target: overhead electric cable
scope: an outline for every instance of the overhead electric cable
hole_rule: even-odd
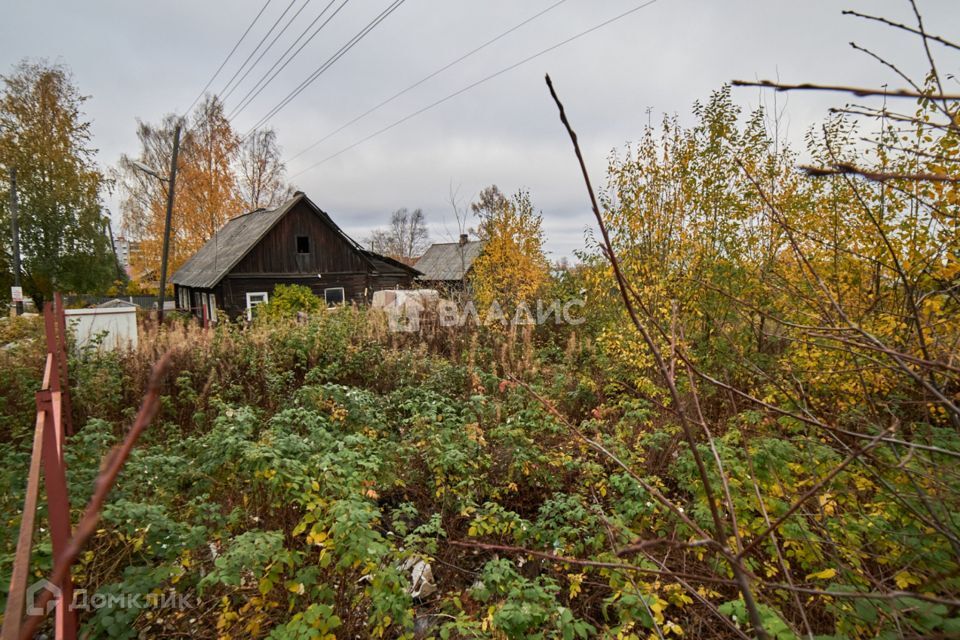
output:
[[[227,118],[231,121],[251,103],[266,87],[303,49],[344,7],[351,0],[343,0],[333,13],[314,31],[285,62],[284,59],[303,37],[337,0],[332,0],[324,8],[318,16],[313,20],[287,49],[261,77],[240,101]],[[283,65],[271,75],[274,70],[283,61]]]
[[[459,57],[381,102],[332,131],[288,159],[288,162],[301,156],[327,140],[341,131],[390,103],[405,94],[496,42],[540,17],[568,0],[560,0],[537,13]]]
[[[326,61],[305,80],[264,116],[245,134],[244,139],[268,121],[286,106],[301,93],[321,75],[347,53],[377,26],[405,2],[405,0],[395,0],[389,6]]]
[[[495,72],[408,115],[393,123],[374,132],[358,141],[290,176],[291,180],[372,139],[404,123],[419,115],[440,105],[482,84],[556,49],[617,21],[657,2],[659,0],[649,0],[642,4],[579,33]]]
[[[305,0],[304,4],[295,12],[280,31],[275,35],[273,39],[248,68],[247,70],[228,91],[220,93],[221,99],[226,101],[229,97],[244,81],[253,70],[257,66],[278,40],[310,3],[313,0]]]
[[[263,6],[248,26],[240,38],[234,45],[226,57],[198,95],[186,110],[184,115],[188,114],[199,100],[209,88],[212,83],[223,69],[234,53],[256,23],[273,0],[267,0]]]
[[[290,2],[280,15],[274,22],[269,29],[263,36],[256,46],[248,55],[240,66],[231,77],[223,88],[217,95],[222,95],[230,86],[236,78],[244,69],[253,56],[257,53],[266,40],[272,33],[297,1],[298,0],[291,0]]]

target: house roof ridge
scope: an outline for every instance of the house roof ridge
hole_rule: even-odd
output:
[[[203,246],[184,262],[171,278],[172,283],[195,288],[213,288],[269,233],[280,220],[302,202],[315,212],[328,227],[358,252],[362,259],[376,272],[378,266],[376,260],[382,260],[393,266],[401,266],[401,262],[394,265],[392,259],[366,250],[347,234],[329,215],[302,192],[298,192],[274,209],[259,209],[236,216],[226,221]],[[407,265],[402,265],[403,269],[410,271],[413,276],[420,271]],[[258,213],[263,216],[252,216]]]
[[[250,215],[258,213],[271,213],[288,205],[290,201],[305,195],[303,192],[298,191],[289,198],[273,208],[259,207],[250,211],[244,212],[230,218],[226,221],[228,222]]]
[[[458,241],[453,241],[451,242],[439,242],[431,243],[431,246],[456,245],[462,244]],[[463,244],[481,243],[485,241],[481,239],[477,239],[475,240],[468,240]]]
[[[485,244],[484,240],[473,240],[462,244],[458,242],[440,243],[433,243],[425,252],[416,263],[416,267],[423,275],[421,280],[461,280],[472,267],[474,262],[483,250]]]

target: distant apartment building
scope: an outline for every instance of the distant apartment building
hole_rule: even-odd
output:
[[[141,250],[139,241],[128,240],[122,236],[116,237],[115,247],[117,258],[121,266],[129,277],[133,277],[131,266],[135,259],[139,254]]]

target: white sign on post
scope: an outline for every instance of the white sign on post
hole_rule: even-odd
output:
[[[23,302],[23,292],[22,287],[16,286],[11,286],[11,295],[12,301],[16,303],[19,302]]]

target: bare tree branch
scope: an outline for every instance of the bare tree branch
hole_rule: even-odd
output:
[[[916,35],[920,35],[925,38],[951,48],[960,50],[960,46],[941,37],[923,33],[916,29],[900,23],[895,22],[883,17],[869,15],[853,10],[843,10],[842,15],[849,15],[879,22],[887,25]]]
[[[697,467],[714,524],[717,540],[723,549],[734,574],[754,631],[761,640],[765,640],[768,636],[764,628],[750,585],[746,570],[739,561],[731,561],[723,542],[726,538],[724,525],[719,513],[711,483],[691,429],[690,421],[683,409],[675,383],[656,343],[644,324],[640,321],[627,290],[626,280],[612,246],[606,226],[598,206],[576,135],[567,118],[563,105],[556,93],[549,75],[545,79],[552,97],[559,110],[560,118],[570,137],[582,172],[594,215],[598,223],[604,243],[605,253],[613,268],[622,298],[633,323],[651,352],[659,370],[665,381],[679,417],[681,426]]]
[[[929,93],[903,89],[888,90],[834,85],[825,85],[809,83],[793,84],[787,84],[766,80],[756,81],[732,80],[731,85],[741,87],[758,87],[771,88],[781,92],[798,90],[829,91],[850,93],[859,97],[877,96],[888,97],[909,98],[941,100],[960,100],[960,94]]]
[[[839,162],[830,167],[821,167],[806,165],[800,165],[800,169],[812,177],[820,177],[838,175],[856,175],[875,182],[885,182],[894,180],[934,182],[960,183],[960,176],[952,176],[943,174],[925,173],[907,173],[875,171],[860,168],[848,163]]]

